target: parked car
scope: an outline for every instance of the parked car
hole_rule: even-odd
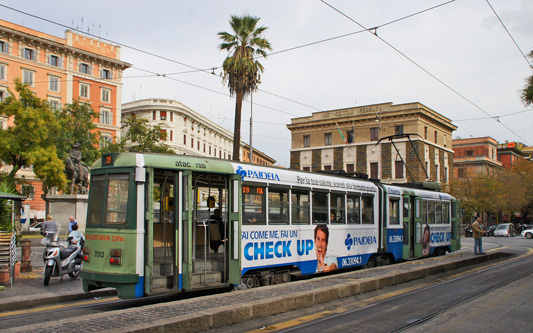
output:
[[[36,231],[40,232],[42,230],[43,222],[39,222],[37,223],[32,226],[30,226],[29,231]]]
[[[532,239],[533,237],[533,228],[528,228],[530,229],[526,229],[522,231],[521,235],[529,239]]]
[[[495,225],[491,225],[487,227],[485,236],[494,236],[494,231],[495,231],[497,226]]]
[[[517,234],[516,233],[513,223],[504,223],[502,224],[498,224],[494,232],[494,236],[498,236],[513,237]]]

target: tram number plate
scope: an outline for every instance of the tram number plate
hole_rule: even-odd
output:
[[[104,258],[104,252],[102,251],[95,251],[94,254],[96,258]]]

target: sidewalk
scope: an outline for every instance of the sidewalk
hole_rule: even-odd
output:
[[[111,314],[101,313],[78,318],[75,322],[69,321],[69,330],[80,332],[110,331],[167,330],[190,332],[202,331],[234,324],[248,320],[272,315],[311,306],[409,281],[502,257],[508,254],[498,252],[476,257],[469,251],[461,251],[444,256],[411,261],[398,264],[331,275],[277,285],[190,299],[144,307],[115,311]],[[42,276],[18,279],[12,288],[6,287],[0,294],[0,311],[27,308],[53,301],[64,301],[90,297],[99,297],[94,293],[83,293],[80,280],[70,281],[67,275],[61,283],[58,278],[53,278],[48,287],[42,286]],[[12,331],[54,331],[64,329],[65,322],[59,321],[30,326],[21,327]]]

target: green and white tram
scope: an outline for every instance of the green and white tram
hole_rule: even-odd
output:
[[[368,267],[454,251],[459,249],[458,206],[454,198],[445,193],[406,187],[384,185],[379,182],[326,174],[296,171],[209,158],[178,155],[124,153],[105,155],[92,166],[82,273],[84,291],[108,287],[116,288],[120,298],[133,298],[159,294],[228,286],[247,288],[290,281],[292,277],[358,267]]]

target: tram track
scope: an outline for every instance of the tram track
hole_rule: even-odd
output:
[[[529,248],[528,253],[491,264],[488,266],[470,269],[464,272],[445,277],[426,283],[412,287],[403,289],[404,291],[393,292],[373,298],[373,302],[369,299],[358,302],[359,308],[353,309],[339,308],[335,310],[329,310],[313,316],[309,316],[310,320],[308,322],[302,323],[305,319],[300,318],[296,320],[269,327],[269,331],[282,332],[293,332],[313,330],[319,327],[336,327],[330,323],[344,317],[357,316],[358,313],[372,312],[376,313],[383,312],[384,307],[395,302],[401,302],[401,300],[432,289],[445,286],[454,283],[462,283],[476,275],[482,273],[488,273],[503,269],[505,266],[514,264],[519,260],[529,256],[533,255],[533,250]],[[402,332],[413,329],[426,323],[438,316],[444,313],[483,296],[489,293],[507,286],[519,280],[532,275],[533,272],[528,272],[517,274],[502,281],[492,283],[477,291],[449,302],[444,306],[428,313],[419,318],[412,318],[405,320],[407,324],[386,330],[389,332]],[[499,244],[498,248],[492,250],[501,250],[506,247],[504,244]],[[288,324],[299,321],[301,324],[294,325]]]

